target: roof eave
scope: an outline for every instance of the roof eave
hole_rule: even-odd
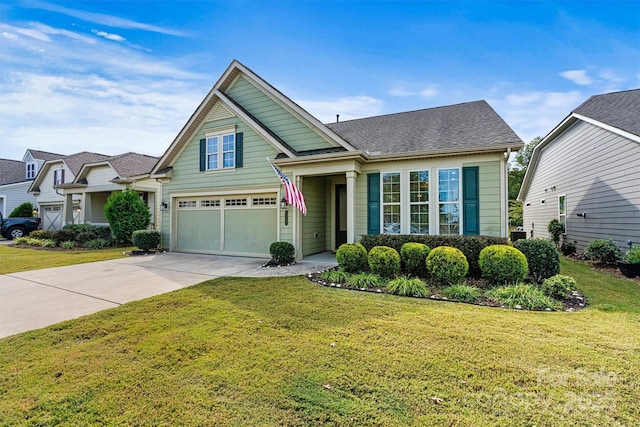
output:
[[[271,162],[278,166],[288,166],[308,164],[319,163],[330,161],[345,160],[355,160],[360,163],[364,163],[368,161],[369,157],[365,152],[359,150],[357,151],[345,151],[334,153],[325,153],[316,155],[292,158],[276,159]]]
[[[496,145],[489,147],[477,147],[457,148],[441,150],[420,151],[397,153],[373,154],[369,153],[369,162],[378,162],[390,160],[405,160],[419,158],[426,158],[475,154],[502,153],[508,150],[516,151],[523,147],[523,144],[519,143],[512,144]]]

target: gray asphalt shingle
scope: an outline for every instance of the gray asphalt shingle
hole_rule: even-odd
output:
[[[599,95],[592,96],[586,101],[573,111],[575,114],[579,114],[633,134],[640,137],[640,89],[630,90]]]

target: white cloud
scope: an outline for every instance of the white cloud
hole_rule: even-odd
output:
[[[403,84],[397,85],[387,92],[389,96],[398,97],[416,97],[431,98],[436,96],[440,94],[439,90],[436,85],[431,85],[421,88],[416,85],[410,85],[416,88],[409,89]]]
[[[560,72],[560,76],[574,83],[579,85],[586,86],[590,85],[594,83],[594,79],[588,75],[586,70],[569,70],[567,71]]]
[[[94,30],[91,31],[98,36],[102,37],[106,39],[119,42],[123,42],[127,40],[123,37],[117,34],[108,33],[104,31]]]
[[[381,100],[368,96],[352,96],[350,97],[344,97],[333,100],[324,100],[320,101],[310,100],[304,100],[297,102],[316,118],[325,123],[336,122],[336,114],[340,114],[340,121],[373,116],[381,114],[384,104]]]

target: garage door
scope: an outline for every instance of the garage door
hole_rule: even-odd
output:
[[[43,229],[48,230],[57,230],[61,228],[62,224],[62,205],[56,205],[52,206],[42,206],[42,217]]]
[[[176,251],[253,256],[269,256],[269,245],[277,239],[277,199],[276,194],[260,194],[256,195],[213,196],[184,198],[177,199]]]

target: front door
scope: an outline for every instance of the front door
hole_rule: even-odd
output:
[[[342,244],[347,243],[347,191],[346,184],[338,184],[335,188],[335,192],[336,196],[335,201],[335,208],[336,210],[335,215],[336,221],[335,226],[336,234],[335,238],[336,242],[336,249]]]

